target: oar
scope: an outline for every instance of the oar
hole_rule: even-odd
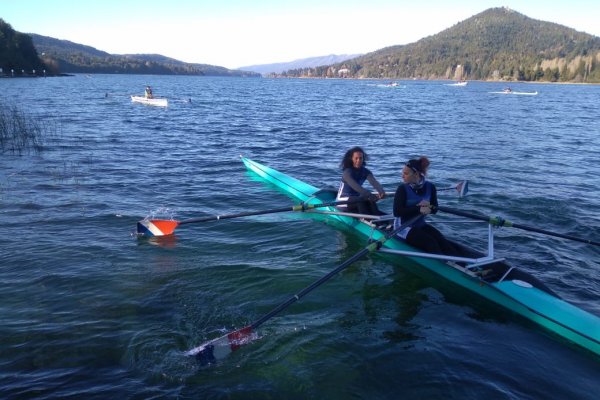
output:
[[[172,234],[177,227],[184,224],[197,223],[242,217],[277,213],[293,211],[304,211],[312,209],[332,206],[349,203],[356,200],[348,200],[344,201],[336,201],[327,203],[315,204],[308,204],[302,203],[291,207],[287,207],[258,211],[245,212],[234,214],[230,214],[193,218],[180,221],[159,219],[145,219],[137,223],[137,233],[146,236],[163,236]]]
[[[201,365],[216,363],[218,359],[222,359],[242,345],[249,343],[253,338],[253,332],[262,324],[280,312],[285,309],[353,263],[368,254],[376,251],[380,249],[386,241],[393,237],[399,232],[424,216],[418,215],[387,234],[382,238],[371,243],[360,251],[349,258],[327,274],[319,279],[276,307],[271,311],[251,324],[243,328],[226,334],[218,338],[212,340],[188,351],[184,354],[191,356],[195,356]]]
[[[542,229],[519,224],[506,220],[500,217],[491,217],[487,216],[454,209],[442,206],[436,208],[443,212],[444,212],[469,218],[484,221],[496,226],[503,227],[512,227],[520,229],[539,233],[551,236],[567,239],[593,245],[600,246],[600,242],[594,241],[573,236],[549,231]]]
[[[468,180],[462,180],[462,181],[457,184],[457,185],[445,188],[441,188],[437,190],[439,191],[452,190],[456,190],[458,193],[459,197],[463,197],[464,196],[468,193]]]
[[[439,191],[456,190],[458,193],[459,197],[461,197],[465,196],[468,192],[468,180],[462,180],[457,184],[453,186],[442,188],[436,189]],[[395,196],[395,192],[385,192],[387,197],[388,196],[393,197]]]

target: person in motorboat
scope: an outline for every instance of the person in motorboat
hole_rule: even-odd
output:
[[[152,90],[150,86],[146,86],[145,92],[145,96],[146,98],[151,99],[153,98],[153,94]]]
[[[347,204],[343,204],[338,206],[342,210],[361,214],[378,215],[386,215],[378,209],[376,202],[385,197],[385,192],[382,186],[377,180],[369,169],[366,168],[368,156],[364,150],[357,146],[350,149],[345,153],[340,166],[343,172],[337,196],[336,201],[351,201]],[[368,181],[373,188],[377,191],[377,195],[372,193],[363,187],[364,181]]]
[[[506,93],[511,93],[512,91],[513,90],[509,87],[508,87],[503,90],[505,94]]]
[[[420,214],[424,216],[415,223],[399,232],[397,236],[405,240],[407,244],[429,253],[456,256],[461,256],[460,251],[450,242],[446,239],[440,231],[426,222],[425,217],[430,214],[437,212],[438,203],[436,186],[425,178],[431,161],[423,156],[417,159],[410,159],[404,166],[402,172],[403,183],[399,185],[395,193],[393,208],[394,222],[394,229],[400,227],[402,223]]]

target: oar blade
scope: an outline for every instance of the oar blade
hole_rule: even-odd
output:
[[[172,234],[178,225],[179,225],[179,221],[171,220],[160,220],[156,219],[152,220],[148,219],[141,220],[137,224],[137,234],[145,236],[164,236]]]
[[[212,340],[188,351],[185,354],[189,356],[195,356],[200,365],[205,366],[210,364],[214,364],[218,361],[223,359],[243,345],[248,343],[257,337],[253,333],[252,326],[247,326],[243,328],[229,333],[218,338]]]
[[[459,197],[461,197],[465,196],[468,192],[468,180],[464,180],[460,182],[459,182],[457,186],[456,187]]]

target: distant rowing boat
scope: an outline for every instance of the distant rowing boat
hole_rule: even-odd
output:
[[[401,240],[394,238],[387,240],[379,251],[398,257],[399,265],[418,275],[432,273],[477,294],[490,301],[600,356],[600,318],[563,300],[531,274],[510,265],[503,260],[495,257],[493,253],[493,234],[494,224],[490,219],[488,227],[488,255],[484,255],[457,243],[465,255],[459,260],[446,256],[423,253],[411,247]],[[308,205],[326,203],[336,199],[336,190],[322,190],[252,160],[242,157],[246,168],[293,197]],[[328,219],[342,223],[370,239],[377,240],[384,238],[386,233],[363,216],[341,212],[331,205],[318,213]],[[453,212],[445,207],[440,207],[440,211]],[[456,262],[463,262],[465,266],[459,266]]]
[[[147,98],[143,96],[133,96],[132,94],[131,98],[132,102],[140,103],[142,104],[161,107],[167,107],[168,105],[168,100],[165,98]]]

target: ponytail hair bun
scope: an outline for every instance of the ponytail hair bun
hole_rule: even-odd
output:
[[[427,157],[423,156],[422,156],[417,159],[413,159],[409,160],[406,164],[406,166],[413,170],[414,172],[418,173],[424,177],[427,173],[428,168],[430,164],[430,162]]]
[[[420,164],[421,167],[420,170],[424,176],[425,175],[426,175],[430,162],[428,158],[424,156],[421,156],[418,160]]]

